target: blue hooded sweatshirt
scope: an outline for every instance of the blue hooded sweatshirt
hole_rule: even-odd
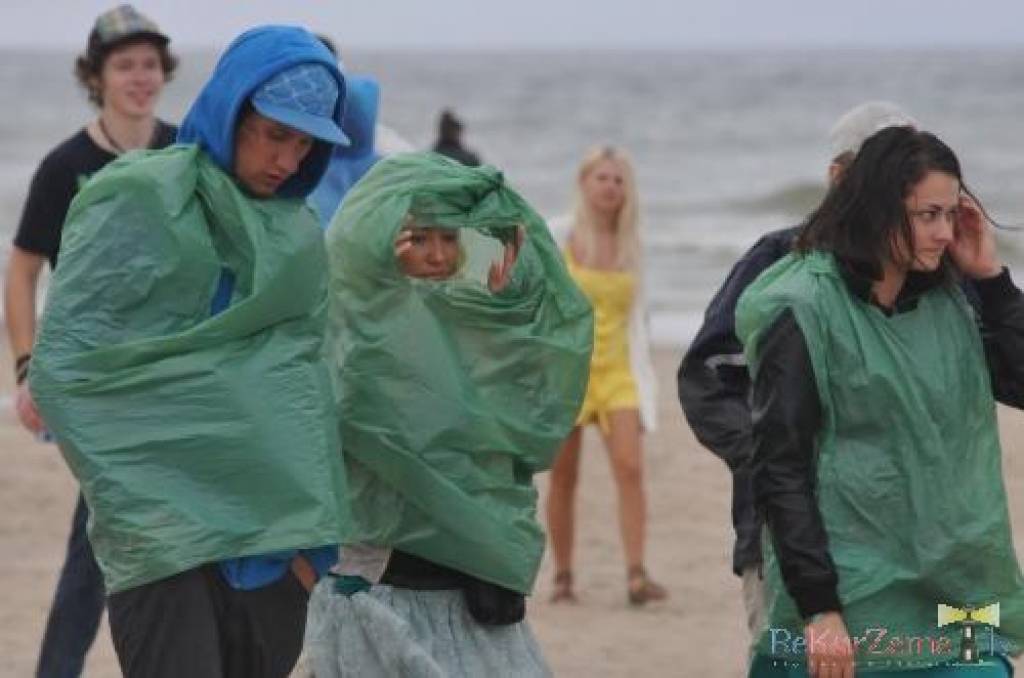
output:
[[[382,157],[375,150],[374,142],[379,105],[380,87],[374,78],[363,76],[347,76],[348,89],[342,127],[352,144],[347,147],[338,146],[334,148],[326,173],[309,198],[320,218],[321,224],[326,229],[347,191]]]
[[[249,97],[262,84],[282,71],[302,63],[321,63],[337,79],[339,94],[333,117],[340,124],[343,118],[346,83],[334,57],[313,34],[301,27],[279,26],[264,26],[247,31],[234,40],[219,60],[209,80],[200,93],[183,121],[177,139],[178,143],[197,144],[228,174],[233,175],[237,119]],[[232,588],[247,590],[262,587],[281,579],[288,571],[291,562],[298,550],[229,560],[220,564],[221,571]],[[327,169],[334,148],[331,144],[317,140],[296,173],[278,188],[275,198],[305,198],[312,192]],[[337,561],[337,546],[302,550],[303,555],[321,576]],[[225,269],[211,304],[211,314],[215,315],[227,308],[230,302],[235,281],[231,272]]]
[[[264,26],[248,30],[233,41],[219,60],[209,80],[199,94],[182,123],[177,139],[178,143],[197,144],[226,172],[233,175],[236,129],[239,116],[249,98],[259,86],[282,71],[302,63],[323,64],[338,82],[339,96],[333,116],[338,125],[342,125],[346,92],[346,83],[335,58],[315,36],[304,28],[293,26]],[[311,193],[325,173],[333,151],[333,145],[318,139],[297,172],[278,189],[276,197],[303,198]]]

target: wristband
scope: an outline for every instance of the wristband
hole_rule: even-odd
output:
[[[15,363],[15,380],[17,385],[21,385],[27,377],[32,355],[31,353],[26,353],[16,358]]]

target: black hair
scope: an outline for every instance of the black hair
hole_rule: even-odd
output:
[[[234,122],[235,134],[250,115],[257,114],[257,112],[250,99],[247,98],[241,105]]]
[[[867,139],[840,180],[832,186],[820,206],[808,217],[795,243],[797,252],[821,250],[830,252],[856,272],[874,280],[882,279],[884,262],[892,260],[898,242],[913,248],[912,226],[903,201],[915,187],[931,171],[945,173],[957,179],[963,192],[971,195],[963,182],[960,164],[952,150],[935,135],[907,126],[885,128]],[[944,259],[943,268],[950,266]]]
[[[135,34],[108,44],[104,44],[95,28],[90,34],[85,52],[76,58],[74,72],[77,81],[86,89],[90,101],[100,108],[103,104],[102,93],[98,82],[107,59],[114,50],[127,46],[141,43],[152,44],[157,50],[166,82],[170,82],[178,65],[178,58],[170,52],[166,38],[155,34],[141,33]]]

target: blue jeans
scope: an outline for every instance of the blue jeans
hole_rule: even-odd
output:
[[[96,636],[105,604],[105,595],[102,578],[86,533],[89,511],[80,493],[74,515],[65,560],[49,615],[39,657],[37,672],[38,678],[77,678],[81,675],[86,655]]]

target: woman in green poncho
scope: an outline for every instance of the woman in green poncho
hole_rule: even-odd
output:
[[[834,187],[804,227],[795,252],[764,273],[743,295],[737,309],[737,326],[753,370],[754,486],[771,539],[764,560],[768,617],[750,673],[755,676],[853,677],[900,671],[919,676],[1010,676],[1006,655],[1016,653],[1024,636],[1024,582],[1015,556],[1002,477],[994,400],[1024,407],[1024,297],[1000,262],[991,225],[964,185],[954,152],[934,136],[905,126],[880,131],[865,143],[843,181]],[[967,278],[977,294],[978,318],[957,282]]]
[[[570,279],[543,222],[493,168],[467,168],[433,153],[398,155],[380,162],[349,194],[329,229],[331,334],[343,452],[349,477],[353,529],[336,572],[314,591],[306,641],[316,676],[394,675],[413,676],[547,675],[549,671],[524,620],[524,597],[531,592],[545,542],[535,517],[537,496],[531,476],[549,467],[562,439],[573,425],[586,385],[593,327],[590,307]]]

